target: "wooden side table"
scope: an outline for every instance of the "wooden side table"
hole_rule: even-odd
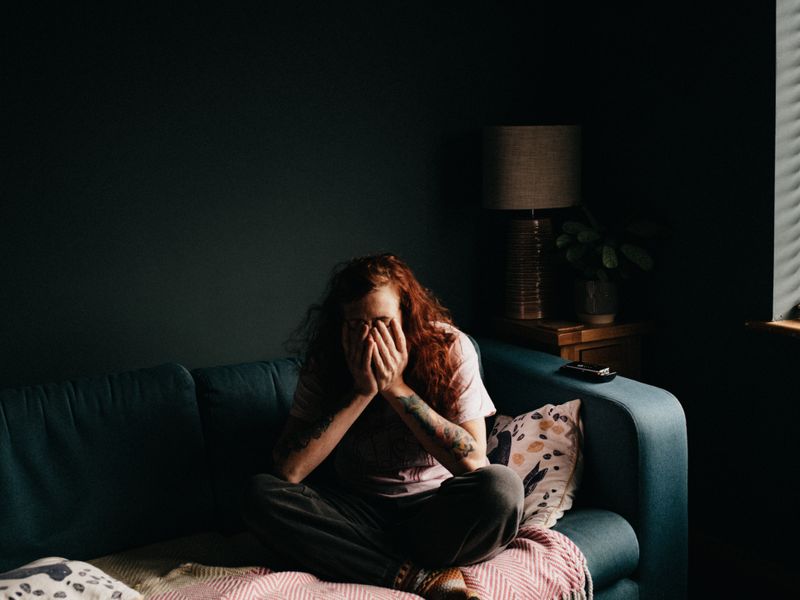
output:
[[[490,319],[488,335],[507,342],[554,354],[568,360],[602,364],[609,366],[623,376],[640,379],[642,370],[642,336],[655,330],[652,322],[632,322],[598,326],[572,322],[545,320],[520,320],[497,316]]]

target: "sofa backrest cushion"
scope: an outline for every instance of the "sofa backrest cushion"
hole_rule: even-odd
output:
[[[191,533],[209,524],[213,506],[193,382],[187,370],[179,365],[169,364],[156,367],[59,383],[0,390],[0,573],[42,557],[57,556],[78,560],[90,559],[123,549]]]
[[[298,380],[300,363],[297,359],[285,358],[266,362],[256,362],[196,369],[192,371],[197,390],[197,396],[208,453],[212,484],[216,503],[218,527],[224,532],[240,531],[244,527],[239,514],[242,493],[251,475],[271,469],[271,450],[288,414]]]

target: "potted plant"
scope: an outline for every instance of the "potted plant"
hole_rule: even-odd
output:
[[[556,238],[556,244],[566,260],[579,274],[575,284],[575,307],[578,318],[587,324],[609,324],[614,322],[618,307],[618,283],[653,270],[654,262],[651,252],[644,247],[658,232],[657,226],[650,221],[640,220],[615,228],[609,228],[597,221],[587,207],[580,204],[585,221],[569,220],[562,223],[562,233]]]

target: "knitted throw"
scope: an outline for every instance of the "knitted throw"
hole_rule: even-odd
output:
[[[323,581],[308,573],[294,571],[274,572],[263,566],[227,568],[197,563],[185,563],[172,567],[153,577],[153,564],[140,565],[129,556],[120,554],[103,559],[103,565],[111,574],[145,595],[148,600],[284,599],[301,600],[420,600],[418,595],[391,589],[354,583],[336,583]],[[566,536],[550,529],[527,525],[520,530],[516,539],[500,554],[489,561],[461,568],[467,586],[483,600],[593,600],[592,583],[583,554]]]

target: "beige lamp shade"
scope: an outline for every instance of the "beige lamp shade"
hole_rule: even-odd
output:
[[[579,126],[508,126],[486,127],[483,131],[484,164],[483,181],[483,206],[488,209],[527,210],[569,207],[579,202],[580,195],[581,133]]]

